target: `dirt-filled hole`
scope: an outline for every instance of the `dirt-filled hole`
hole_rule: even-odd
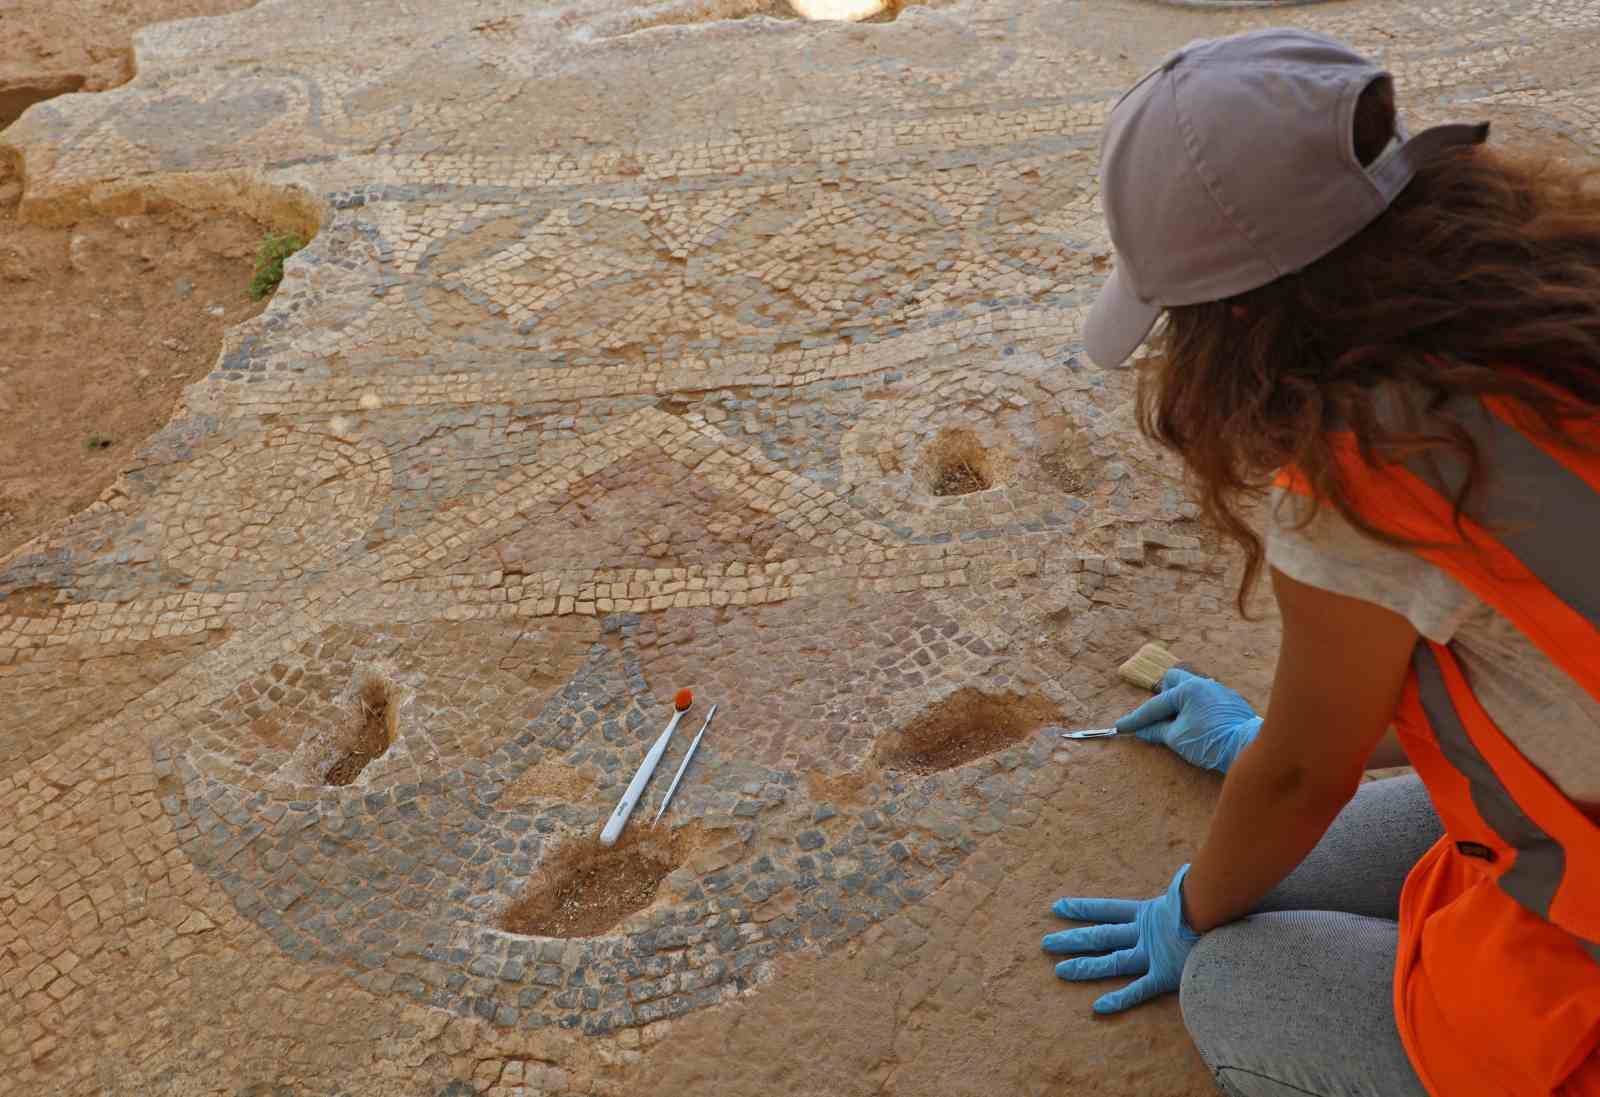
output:
[[[1027,738],[1042,727],[1062,722],[1059,708],[1044,696],[1012,694],[991,695],[969,687],[956,692],[909,723],[880,740],[874,752],[874,760],[884,768],[924,774],[951,769]]]
[[[355,732],[347,747],[325,772],[324,783],[334,786],[346,786],[352,783],[371,762],[385,753],[394,741],[398,719],[389,684],[381,678],[372,675],[364,681],[358,693]]]
[[[926,483],[929,491],[936,496],[957,496],[985,490],[996,484],[994,464],[988,450],[972,430],[963,428],[947,428],[939,433],[927,449],[924,462]]]
[[[1045,481],[1053,487],[1067,494],[1073,495],[1080,494],[1092,487],[1094,482],[1093,459],[1087,448],[1065,441],[1056,447],[1042,454],[1039,460],[1040,469]]]
[[[515,934],[567,938],[596,936],[613,928],[629,916],[651,904],[662,881],[676,868],[682,859],[666,838],[644,830],[634,835],[626,835],[616,847],[603,848],[594,837],[565,844],[548,857],[522,896],[506,908],[498,923],[500,929]]]
[[[1039,422],[1036,455],[1039,477],[1048,487],[1070,495],[1081,495],[1095,487],[1100,461],[1093,452],[1091,435],[1066,416],[1055,416]]]

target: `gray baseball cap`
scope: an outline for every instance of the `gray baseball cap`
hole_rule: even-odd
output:
[[[1100,193],[1117,262],[1088,318],[1084,336],[1090,358],[1105,368],[1121,364],[1144,342],[1164,308],[1218,300],[1254,289],[1309,265],[1352,237],[1381,214],[1412,179],[1418,167],[1442,148],[1485,141],[1488,125],[1448,124],[1411,136],[1399,125],[1397,139],[1369,167],[1361,165],[1354,150],[1353,125],[1356,102],[1367,85],[1390,74],[1337,41],[1305,30],[1283,28],[1191,43],[1177,51],[1127,92],[1111,111],[1102,144]]]

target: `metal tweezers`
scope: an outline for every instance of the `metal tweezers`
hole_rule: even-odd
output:
[[[1068,732],[1062,732],[1061,738],[1077,740],[1107,738],[1115,736],[1119,733],[1115,727],[1094,729]]]
[[[691,743],[679,768],[664,797],[653,822],[659,822],[671,803],[674,795],[697,750],[699,745],[715,714],[718,706],[714,703],[711,707],[700,730]]]

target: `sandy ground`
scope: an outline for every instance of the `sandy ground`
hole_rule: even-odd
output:
[[[225,329],[259,313],[266,303],[251,300],[248,289],[263,227],[246,217],[211,214],[202,221],[177,208],[115,218],[92,215],[65,229],[19,224],[15,215],[19,186],[0,177],[0,292],[5,298],[4,338],[0,340],[0,555],[90,504],[113,481],[143,440],[169,420],[184,386],[204,375],[215,362]]]
[[[170,419],[183,386],[206,374],[216,359],[224,329],[262,311],[247,292],[262,226],[244,217],[208,216],[202,223],[179,209],[154,209],[141,216],[88,216],[66,229],[19,224],[16,214],[22,186],[7,157],[0,153],[0,290],[5,306],[0,352],[0,556],[93,501],[114,479],[141,441]],[[103,90],[132,78],[131,35],[146,23],[233,11],[249,5],[226,0],[22,0],[0,4],[0,130],[33,101],[61,92]]]

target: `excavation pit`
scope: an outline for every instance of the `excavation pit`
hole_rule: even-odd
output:
[[[653,902],[661,882],[678,867],[680,859],[666,840],[647,833],[633,838],[625,836],[619,846],[604,848],[593,838],[567,844],[549,856],[522,896],[510,904],[499,918],[498,929],[520,935],[566,938],[592,937],[605,933]]]
[[[1043,454],[1039,461],[1040,470],[1046,482],[1051,486],[1069,495],[1078,495],[1092,487],[1094,482],[1093,458],[1079,448],[1064,444]]]
[[[911,722],[880,740],[873,757],[882,768],[926,775],[954,768],[1026,739],[1043,727],[1062,722],[1060,708],[1043,696],[1014,694],[990,695],[973,688],[959,690]]]
[[[354,736],[337,759],[325,771],[324,784],[341,787],[352,784],[371,762],[386,753],[394,741],[398,722],[398,713],[388,683],[381,678],[373,676],[364,681],[357,695],[357,722]]]
[[[1091,491],[1096,485],[1102,460],[1094,454],[1092,435],[1066,416],[1057,416],[1038,423],[1036,443],[1033,448],[1038,479],[1044,487],[1070,495],[1082,495]]]
[[[946,428],[939,433],[929,446],[924,457],[924,484],[931,494],[942,497],[966,495],[989,489],[997,483],[995,463],[990,452],[972,430],[964,428]]]

